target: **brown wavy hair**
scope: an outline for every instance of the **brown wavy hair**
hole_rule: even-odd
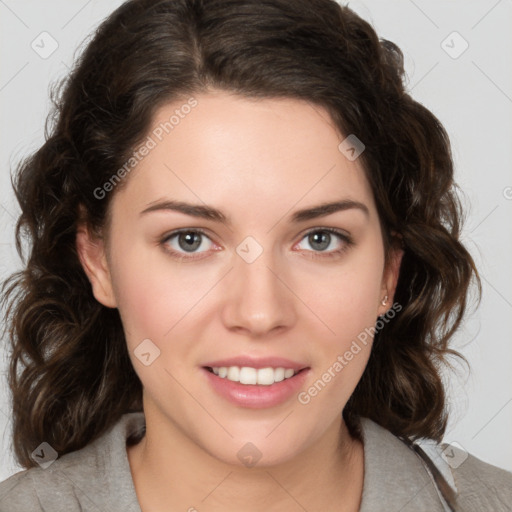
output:
[[[77,226],[83,220],[97,234],[106,236],[110,201],[123,182],[103,200],[93,193],[111,178],[146,136],[155,111],[166,102],[215,89],[226,90],[248,98],[292,97],[326,108],[342,134],[355,134],[367,146],[360,158],[372,188],[383,228],[386,255],[398,235],[404,251],[395,299],[403,308],[378,334],[366,369],[343,413],[350,426],[360,416],[368,417],[400,437],[441,439],[447,423],[446,399],[440,372],[449,355],[459,355],[447,345],[466,312],[473,279],[482,290],[474,262],[459,240],[463,213],[453,176],[453,165],[448,136],[438,119],[406,92],[402,53],[395,44],[379,38],[371,26],[348,8],[329,0],[132,0],[123,4],[98,27],[54,98],[42,146],[17,166],[12,184],[22,212],[16,224],[16,246],[25,266],[4,283],[2,301],[6,309],[6,329],[11,350],[8,380],[12,396],[14,453],[23,467],[35,466],[29,454],[44,440],[61,455],[84,447],[111,427],[123,413],[142,410],[142,385],[129,360],[123,328],[118,311],[97,303],[75,249]],[[23,254],[22,241],[27,242],[27,256]]]

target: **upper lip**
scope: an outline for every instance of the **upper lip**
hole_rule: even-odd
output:
[[[233,366],[244,367],[251,367],[257,369],[270,367],[275,368],[282,367],[286,369],[293,369],[295,372],[308,367],[307,365],[284,358],[271,356],[265,357],[255,357],[242,355],[240,356],[212,361],[205,364],[204,367],[229,367]]]

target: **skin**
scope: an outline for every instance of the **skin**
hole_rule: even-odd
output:
[[[312,368],[302,390],[307,390],[350,346],[353,340],[391,307],[402,253],[394,250],[386,269],[382,234],[372,192],[359,160],[349,161],[337,148],[344,137],[335,128],[326,110],[295,98],[254,100],[219,91],[195,96],[199,104],[149,153],[125,179],[124,187],[114,193],[110,207],[112,215],[106,239],[94,238],[84,225],[77,231],[77,248],[97,301],[120,311],[132,363],[142,383],[147,433],[140,443],[126,450],[142,511],[186,510],[197,511],[358,510],[363,486],[363,444],[351,437],[340,415],[365,369],[372,343],[367,344],[306,406],[298,402],[296,395],[282,405],[258,410],[235,406],[215,393],[200,368],[209,361],[242,354],[287,357]],[[231,226],[169,210],[140,214],[149,205],[166,198],[219,208],[233,220]],[[295,224],[290,219],[294,211],[341,199],[360,201],[369,212],[354,208]],[[187,252],[177,236],[163,243],[162,238],[179,228],[202,228],[208,233],[194,253]],[[353,246],[332,234],[323,252],[307,232],[326,227],[338,229],[352,238]],[[238,255],[235,248],[249,235],[264,249],[261,255],[250,264]],[[148,337],[161,353],[148,367],[133,354],[136,347]],[[236,453],[249,441],[262,453],[256,467],[244,467]],[[172,102],[159,108],[151,129],[168,119],[184,102]],[[164,250],[168,247],[191,259],[179,261]],[[388,295],[387,306],[380,303]]]

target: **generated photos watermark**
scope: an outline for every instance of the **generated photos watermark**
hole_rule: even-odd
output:
[[[97,187],[93,192],[94,197],[99,200],[104,199],[108,193],[112,191],[134,168],[140,162],[162,141],[165,136],[172,132],[189,113],[198,105],[198,101],[192,96],[188,101],[177,108],[167,121],[159,123],[157,127],[152,130],[151,134],[147,136],[146,140],[135,149],[130,157],[101,187]]]
[[[377,321],[374,327],[366,328],[358,334],[357,339],[352,341],[350,348],[341,355],[338,355],[336,360],[307,390],[299,393],[297,397],[299,404],[306,405],[325,388],[328,383],[334,378],[363,350],[361,345],[366,346],[370,340],[372,340],[376,333],[383,329],[386,324],[395,317],[397,313],[401,311],[402,307],[399,303],[395,302],[391,308],[382,316]]]

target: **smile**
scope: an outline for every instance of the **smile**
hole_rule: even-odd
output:
[[[215,394],[231,404],[239,407],[256,409],[269,408],[283,404],[295,397],[303,387],[311,368],[295,369],[280,367],[267,367],[261,368],[230,366],[202,367],[203,374],[206,378],[206,384]]]
[[[288,368],[281,367],[273,368],[271,367],[261,368],[230,366],[229,367],[223,366],[221,367],[217,367],[207,368],[213,373],[221,378],[224,378],[233,382],[238,382],[245,385],[259,385],[268,386],[292,377],[299,371]]]

